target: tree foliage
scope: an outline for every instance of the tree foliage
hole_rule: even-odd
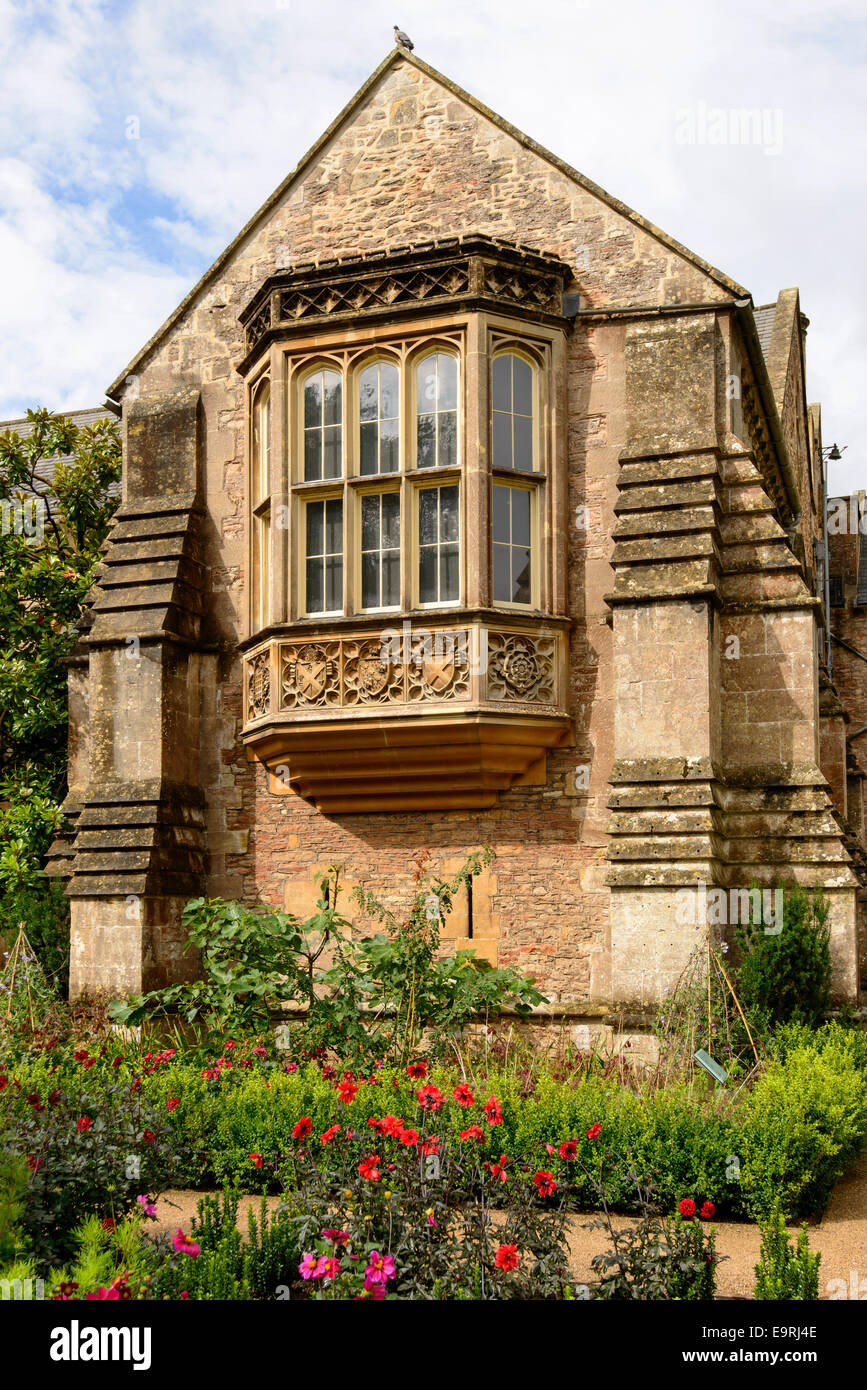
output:
[[[3,926],[3,896],[11,891],[38,887],[43,856],[61,821],[60,805],[66,777],[67,716],[66,661],[74,644],[102,544],[118,500],[111,487],[121,476],[121,447],[117,423],[106,419],[84,427],[41,408],[26,412],[31,432],[8,431],[0,435],[0,885],[0,922]]]

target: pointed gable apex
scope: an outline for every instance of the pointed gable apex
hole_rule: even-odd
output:
[[[329,145],[354,118],[388,72],[402,64],[410,65],[513,140],[626,221],[697,270],[727,294],[739,299],[749,299],[748,291],[560,158],[532,139],[414,54],[396,46],[378,66],[319,138],[198,281],[175,309],[110,385],[106,393],[110,400],[119,398],[127,378],[137,372],[166,336],[273,212],[307,174]]]

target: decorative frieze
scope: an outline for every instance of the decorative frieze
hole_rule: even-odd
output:
[[[552,709],[560,704],[560,670],[563,657],[562,634],[529,632],[478,626],[408,629],[402,633],[389,630],[376,636],[349,634],[315,640],[284,641],[276,639],[246,658],[246,722],[251,725],[271,714],[320,710],[344,713],[373,707],[447,701],[457,703],[479,700]],[[279,674],[275,705],[271,701],[272,652]]]
[[[330,260],[295,266],[290,272],[268,278],[240,316],[245,332],[246,356],[239,368],[242,372],[271,337],[282,336],[309,325],[425,310],[483,308],[508,310],[510,314],[561,324],[565,316],[563,294],[573,272],[556,257],[486,237],[452,237],[424,245],[398,248],[349,260]]]

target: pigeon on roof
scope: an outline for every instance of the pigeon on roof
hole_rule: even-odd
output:
[[[413,52],[414,46],[408,35],[400,29],[398,25],[394,25],[394,29],[395,43]]]

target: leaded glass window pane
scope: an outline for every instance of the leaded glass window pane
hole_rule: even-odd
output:
[[[418,468],[441,467],[455,467],[459,464],[458,449],[458,360],[450,353],[438,352],[423,359],[417,366],[416,435],[416,464]]]
[[[492,442],[494,467],[532,471],[534,465],[533,452],[534,421],[533,386],[533,369],[524,359],[514,354],[504,353],[494,359],[492,378]]]
[[[307,377],[304,387],[304,477],[307,482],[342,477],[342,379],[339,373],[324,368]]]
[[[361,475],[372,475],[397,471],[399,464],[399,369],[391,362],[376,362],[365,368],[359,378],[360,427],[361,431]]]

